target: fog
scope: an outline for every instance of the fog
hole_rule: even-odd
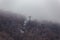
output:
[[[43,20],[47,20],[56,22],[60,22],[60,0],[0,0],[0,9],[9,10],[10,11],[17,12],[19,14],[20,13],[26,16],[26,17],[31,16],[33,18],[31,19]]]

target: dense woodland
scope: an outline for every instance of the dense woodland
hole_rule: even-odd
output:
[[[26,19],[26,17],[22,15],[13,14],[11,12],[0,11],[0,37],[2,33],[4,33],[4,32],[6,33],[9,34],[10,37],[11,37],[12,39],[10,39],[10,40],[60,40],[60,24],[54,23],[53,22],[48,22],[46,21],[46,22],[41,22],[36,20],[28,20],[26,23],[24,23]],[[6,38],[6,40],[9,40],[9,39],[6,38],[6,37],[2,36],[2,38]],[[7,14],[10,13],[10,14]],[[3,32],[1,33],[1,32]],[[24,25],[25,24],[25,25]],[[6,36],[7,36],[7,35]]]

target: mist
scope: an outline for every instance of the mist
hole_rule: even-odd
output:
[[[60,0],[0,0],[0,9],[7,10],[18,13],[18,14],[22,14],[26,16],[26,17],[31,16],[33,18],[31,19],[43,20],[47,20],[56,22],[60,22]]]

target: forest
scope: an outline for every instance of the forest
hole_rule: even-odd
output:
[[[28,20],[28,21],[26,21],[26,17],[23,15],[14,14],[13,12],[9,12],[7,11],[7,12],[3,11],[0,10],[0,40],[5,39],[5,40],[60,40],[60,24],[46,21],[46,22],[41,22],[36,20]],[[26,21],[26,23],[24,23]],[[7,33],[6,35],[5,33]],[[7,36],[8,34],[9,36]],[[3,38],[1,39],[1,38]],[[9,14],[10,13],[10,14]],[[2,35],[1,35],[2,34]],[[4,35],[5,34],[5,35]],[[9,38],[10,37],[10,38]]]

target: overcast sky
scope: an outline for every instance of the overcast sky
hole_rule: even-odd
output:
[[[45,20],[49,20],[56,21],[60,22],[60,0],[0,0],[0,9],[8,10],[19,13],[23,14],[28,17],[28,16],[32,16],[32,19]]]

